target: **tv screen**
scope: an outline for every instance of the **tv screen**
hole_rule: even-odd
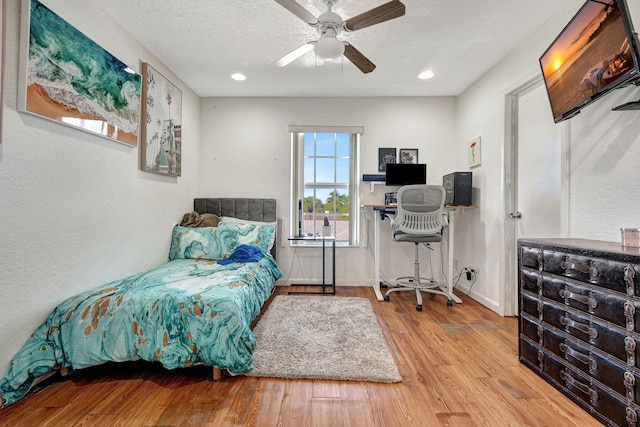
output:
[[[387,163],[386,168],[386,173],[385,182],[387,186],[399,186],[417,184],[426,184],[426,164],[413,164],[391,163]]]
[[[555,123],[575,116],[584,107],[611,90],[625,84],[638,77],[638,52],[631,22],[625,0],[588,0],[581,8],[539,59]]]

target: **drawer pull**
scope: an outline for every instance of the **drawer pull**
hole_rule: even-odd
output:
[[[568,256],[565,261],[562,261],[560,265],[562,269],[567,270],[574,270],[585,274],[589,274],[591,281],[595,281],[596,277],[600,274],[598,270],[595,266],[595,264],[592,260],[591,265],[589,265],[574,261],[572,261]]]
[[[628,400],[632,402],[636,399],[634,399],[635,393],[634,394],[635,383],[636,385],[635,377],[633,373],[627,371],[627,372],[624,373],[624,383],[626,390],[626,396]]]
[[[591,309],[596,308],[598,303],[596,299],[590,296],[575,293],[568,291],[565,287],[558,292],[560,296],[565,299],[571,299],[586,305]]]
[[[627,330],[630,331],[634,331],[635,327],[635,306],[632,301],[626,301],[624,305],[624,314],[626,318],[626,322]]]
[[[542,250],[539,250],[537,256],[538,265],[538,269],[541,273],[543,271],[544,267],[544,255]]]
[[[563,316],[560,319],[560,323],[565,326],[575,329],[589,335],[591,339],[597,338],[598,334],[597,330],[586,325],[567,318]]]
[[[624,269],[624,281],[626,285],[627,295],[632,296],[635,294],[635,288],[634,283],[635,271],[633,265],[629,264]]]
[[[636,342],[634,338],[630,337],[626,337],[624,341],[625,345],[625,350],[627,354],[627,365],[633,367],[635,366],[635,358]]]
[[[594,402],[598,400],[598,396],[596,391],[594,390],[588,385],[580,382],[575,379],[565,371],[562,371],[560,374],[561,378],[566,382],[567,386],[571,385],[585,394],[589,396],[591,401]]]
[[[638,418],[634,408],[631,407],[627,407],[625,413],[626,411],[626,420],[629,424],[629,427],[632,427],[637,425]]]
[[[560,343],[559,347],[562,352],[573,357],[577,360],[588,366],[591,371],[597,370],[597,362],[588,355],[580,352],[572,348],[564,343]]]

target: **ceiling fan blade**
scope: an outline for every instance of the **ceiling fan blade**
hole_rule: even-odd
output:
[[[373,71],[377,67],[372,62],[359,51],[349,43],[345,43],[345,47],[344,56],[365,74]]]
[[[347,20],[343,24],[343,28],[348,31],[355,31],[402,16],[405,14],[405,5],[398,0],[393,0],[389,2]]]
[[[275,62],[275,66],[283,67],[289,64],[297,59],[306,53],[314,48],[314,42],[309,42],[299,47],[276,61]]]
[[[318,26],[319,24],[317,18],[308,11],[302,6],[294,0],[273,0],[282,6],[311,26]]]

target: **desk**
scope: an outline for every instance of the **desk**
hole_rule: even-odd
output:
[[[373,212],[374,216],[374,259],[375,275],[374,290],[378,301],[383,301],[383,296],[380,290],[380,224],[384,219],[385,213],[395,213],[397,206],[373,205],[364,205],[364,208]],[[448,216],[448,272],[448,281],[446,291],[453,295],[453,301],[460,304],[462,300],[453,293],[453,264],[454,248],[453,239],[455,227],[455,216],[456,212],[461,210],[478,208],[478,206],[445,206]]]
[[[291,286],[322,286],[322,291],[292,291],[288,292],[289,295],[300,294],[310,294],[331,295],[335,294],[335,287],[336,281],[335,277],[336,273],[335,265],[336,245],[336,240],[334,236],[293,236],[288,238],[289,241],[322,241],[322,283],[316,284],[291,284]],[[327,240],[332,243],[332,283],[327,283],[325,278],[326,262],[325,250]]]

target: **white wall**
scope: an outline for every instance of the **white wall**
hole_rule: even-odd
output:
[[[47,1],[42,2],[132,68],[139,70],[139,61],[149,62],[183,90],[183,177],[173,178],[138,171],[139,149],[16,111],[18,85],[19,1],[6,1],[6,31],[2,142],[0,146],[0,344],[0,372],[5,372],[10,359],[56,304],[71,295],[165,262],[168,251],[172,227],[192,205],[198,182],[199,98],[99,9],[94,3],[81,0]]]
[[[137,69],[138,60],[149,62],[183,90],[183,177],[175,179],[138,171],[138,148],[133,148],[16,111],[18,68],[18,1],[6,2],[6,32],[2,143],[0,147],[0,304],[0,371],[4,371],[11,357],[55,305],[67,296],[161,263],[166,259],[171,227],[191,207],[193,196],[274,197],[279,201],[280,216],[289,224],[290,142],[286,127],[290,124],[365,126],[361,150],[361,173],[375,173],[378,147],[418,148],[420,161],[428,164],[428,182],[439,182],[445,173],[467,170],[466,143],[479,134],[482,138],[482,165],[474,170],[474,201],[481,209],[457,217],[456,257],[460,266],[473,266],[481,271],[471,295],[500,313],[500,286],[503,267],[502,169],[504,137],[504,94],[538,73],[537,58],[583,2],[577,0],[457,98],[337,98],[327,99],[213,98],[201,100],[90,1],[74,0],[49,0],[43,2],[124,62]],[[613,105],[640,98],[638,89],[628,88],[606,96],[570,120],[570,236],[619,241],[619,227],[640,227],[637,164],[640,153],[639,112],[609,112]],[[338,284],[372,284],[373,278],[371,247],[338,249]],[[319,258],[314,250],[284,248],[280,248],[280,263],[286,278],[291,280],[319,278]],[[383,272],[390,278],[406,271],[411,259],[411,245],[399,245],[388,241],[388,228],[383,228]],[[384,186],[377,186],[373,194],[366,184],[361,186],[361,203],[377,203],[383,200]],[[640,7],[631,4],[634,21],[640,26]]]
[[[378,147],[419,148],[419,161],[428,163],[428,182],[441,184],[443,175],[453,171],[459,160],[451,155],[451,148],[455,143],[455,99],[451,97],[410,98],[203,98],[201,112],[202,134],[199,196],[274,197],[278,201],[279,215],[284,221],[284,229],[288,231],[291,219],[289,206],[291,171],[291,144],[288,129],[289,124],[305,125],[364,126],[364,132],[361,139],[361,173],[377,173]],[[372,248],[337,248],[337,285],[372,285],[374,278]],[[287,246],[278,249],[278,260],[286,279],[296,282],[318,280],[321,276],[321,260],[318,249],[300,248],[295,251]],[[390,233],[387,220],[382,229],[383,273],[392,278],[412,272],[413,245],[390,242]],[[360,184],[361,204],[383,204],[385,191],[395,191],[378,184],[372,194],[369,184]],[[365,229],[362,236],[363,244],[367,242]],[[439,260],[434,257],[433,262],[438,266]]]
[[[546,24],[458,97],[457,134],[458,151],[465,150],[465,142],[478,135],[482,136],[482,166],[474,171],[474,185],[481,193],[479,219],[470,218],[467,231],[460,230],[459,236],[468,236],[466,248],[458,256],[482,270],[471,296],[501,313],[500,284],[507,279],[503,277],[505,257],[502,245],[504,237],[502,172],[505,125],[505,95],[539,74],[538,58],[584,2],[576,0]],[[624,88],[610,94],[584,109],[578,116],[558,126],[568,126],[570,137],[568,144],[570,156],[569,181],[569,237],[620,241],[619,227],[640,227],[640,220],[637,213],[640,209],[638,163],[640,156],[640,112],[613,112],[609,110],[614,106],[640,97],[640,90],[633,88]],[[640,24],[640,7],[628,1],[637,29]]]

